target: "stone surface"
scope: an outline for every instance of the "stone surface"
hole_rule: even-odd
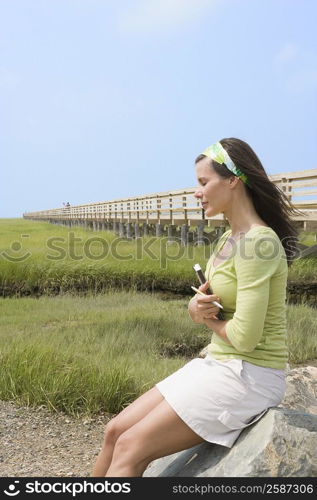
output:
[[[245,477],[249,476],[262,477],[305,477],[317,475],[317,366],[305,366],[288,369],[286,394],[282,402],[278,407],[270,409],[258,422],[243,431],[231,449],[218,445],[204,443],[188,450],[153,461],[143,475],[146,477],[169,476],[190,477]],[[205,357],[203,351],[200,356]]]
[[[306,366],[304,367],[294,368],[288,372],[286,379],[287,387],[284,399],[279,406],[284,408],[300,410],[306,412],[317,415],[317,366]]]
[[[317,416],[299,411],[280,408],[271,408],[262,419],[252,426],[246,428],[231,449],[218,445],[204,443],[188,450],[165,457],[152,462],[144,473],[144,477],[165,477],[169,476],[186,477],[304,477],[317,475]]]

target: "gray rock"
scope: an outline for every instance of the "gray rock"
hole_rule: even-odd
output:
[[[303,367],[294,368],[287,373],[286,382],[287,385],[285,397],[279,407],[299,410],[317,415],[317,366],[307,366]]]
[[[231,449],[218,445],[204,443],[188,450],[153,461],[145,472],[144,476],[215,477],[223,477],[227,476],[238,477],[254,476],[259,477],[287,477],[296,476],[300,477],[317,476],[317,366],[305,366],[289,369],[286,380],[287,386],[285,397],[279,406],[271,409],[256,423],[243,431]],[[206,353],[202,351],[200,357],[204,357]]]
[[[232,448],[225,447],[208,443],[204,443],[187,450],[153,461],[144,473],[144,477],[164,477],[169,476],[186,477],[317,477],[317,416],[309,413],[277,407],[269,410],[257,423],[244,429]]]

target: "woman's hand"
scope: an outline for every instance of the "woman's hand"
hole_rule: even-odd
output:
[[[197,306],[198,314],[203,320],[208,319],[219,319],[215,316],[220,312],[220,308],[211,303],[214,301],[220,302],[220,298],[215,294],[203,296],[199,294],[196,294],[197,300]],[[205,293],[207,292],[209,285],[208,281],[206,283],[200,286],[199,290]]]
[[[204,324],[206,319],[214,319],[219,320],[216,316],[221,309],[213,304],[212,305],[212,301],[216,301],[220,302],[220,298],[216,295],[208,295],[205,297],[197,293],[191,300],[189,304],[189,312],[194,322],[200,324]],[[208,282],[205,283],[198,288],[204,293],[208,290],[209,284]]]

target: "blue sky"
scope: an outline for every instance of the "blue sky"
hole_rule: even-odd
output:
[[[3,182],[0,204],[0,217],[20,217],[25,212],[59,207],[68,200],[72,205],[115,199],[195,186],[194,158],[206,147],[224,137],[238,137],[248,142],[260,157],[268,174],[316,168],[317,144],[317,38],[316,34],[317,2],[313,0],[0,0],[0,162]]]

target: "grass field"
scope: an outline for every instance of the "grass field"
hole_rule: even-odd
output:
[[[78,228],[72,230],[68,228],[40,222],[36,222],[20,219],[1,219],[0,224],[1,250],[0,269],[0,285],[3,296],[16,295],[36,295],[66,292],[100,292],[110,289],[128,289],[153,291],[158,290],[191,295],[190,285],[196,280],[191,266],[198,261],[204,268],[213,250],[215,244],[198,248],[192,245],[184,247],[177,242],[167,245],[167,239],[150,237],[131,241],[118,238],[114,233],[105,231],[89,232]],[[289,280],[310,282],[313,278],[317,279],[317,257],[295,260],[289,271]],[[303,235],[302,240],[313,245],[315,235],[311,233]]]
[[[179,367],[184,359],[196,354],[209,340],[210,334],[192,323],[187,313],[187,300],[163,301],[148,294],[117,292],[87,297],[68,296],[10,299],[1,299],[1,365],[0,398],[20,401],[27,404],[43,404],[71,413],[104,411],[115,412],[157,381]]]
[[[1,352],[0,399],[10,400],[29,405],[42,405],[71,414],[95,414],[101,412],[116,413],[159,380],[171,373],[200,352],[210,341],[211,333],[207,328],[192,322],[187,311],[188,299],[161,300],[153,294],[133,292],[112,292],[84,297],[65,296],[33,298],[15,298],[0,299],[0,332]],[[306,305],[287,307],[288,337],[291,364],[317,358],[316,312]]]
[[[0,220],[1,253],[0,266],[0,284],[3,296],[0,300],[0,338],[1,346],[0,399],[31,405],[41,405],[70,414],[116,413],[155,383],[177,369],[209,343],[211,332],[205,327],[193,324],[187,312],[188,299],[180,294],[193,295],[189,285],[197,282],[191,266],[198,261],[204,267],[214,247],[182,247],[177,243],[168,246],[164,238],[142,238],[137,241],[122,240],[110,232],[90,232],[20,219]],[[290,363],[294,364],[317,358],[316,310],[303,304],[287,306],[288,336]],[[289,272],[289,279],[309,282],[317,276],[317,258],[295,260]],[[306,244],[315,244],[315,234],[304,234]],[[157,291],[170,292],[161,296]]]

